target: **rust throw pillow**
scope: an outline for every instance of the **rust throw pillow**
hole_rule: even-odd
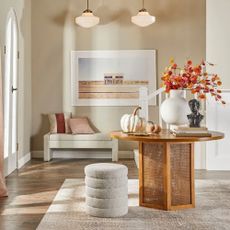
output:
[[[53,114],[48,114],[50,125],[50,132],[51,134],[60,133],[71,133],[71,131],[69,125],[69,120],[71,117],[71,113],[57,113]]]

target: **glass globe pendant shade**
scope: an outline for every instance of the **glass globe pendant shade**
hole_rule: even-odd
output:
[[[77,17],[76,16],[75,23],[84,28],[90,28],[98,24],[100,20],[99,17],[94,16],[91,10],[85,10],[81,16]]]
[[[132,17],[131,19],[132,23],[133,23],[141,27],[146,27],[152,24],[156,21],[156,18],[155,17],[150,15],[147,11],[146,9],[143,9],[139,11],[137,15]]]

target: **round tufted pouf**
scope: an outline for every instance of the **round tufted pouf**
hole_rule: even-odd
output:
[[[128,170],[126,166],[118,164],[108,163],[100,163],[96,164],[92,164],[85,167],[85,179],[86,189],[85,187],[86,195],[86,213],[93,216],[100,217],[119,217],[127,214],[128,210],[128,180],[127,176],[128,174]]]
[[[127,177],[128,173],[128,169],[125,165],[110,163],[95,163],[97,164],[92,164],[85,167],[85,174],[86,176],[100,179],[117,178],[122,178],[120,179]]]
[[[102,179],[90,177],[85,176],[85,182],[87,185],[88,186],[92,188],[114,188],[118,187],[119,188],[127,185],[128,181],[128,180],[127,176],[123,178],[118,178]]]

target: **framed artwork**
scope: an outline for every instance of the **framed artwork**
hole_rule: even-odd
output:
[[[156,50],[118,50],[116,51],[71,51],[71,68],[72,106],[131,106],[138,105],[139,101],[139,89],[142,87],[147,87],[150,92],[156,91]],[[154,99],[148,104],[155,105],[155,100]]]

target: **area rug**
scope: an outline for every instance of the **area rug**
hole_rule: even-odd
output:
[[[126,216],[119,218],[98,218],[89,216],[85,214],[84,183],[84,179],[66,179],[42,220],[37,229],[40,230],[119,230],[165,230],[183,229],[200,230],[206,229],[211,230],[230,229],[230,181],[226,180],[196,180],[196,207],[197,208],[170,212],[146,208],[138,206],[138,180],[129,180],[129,211]]]

